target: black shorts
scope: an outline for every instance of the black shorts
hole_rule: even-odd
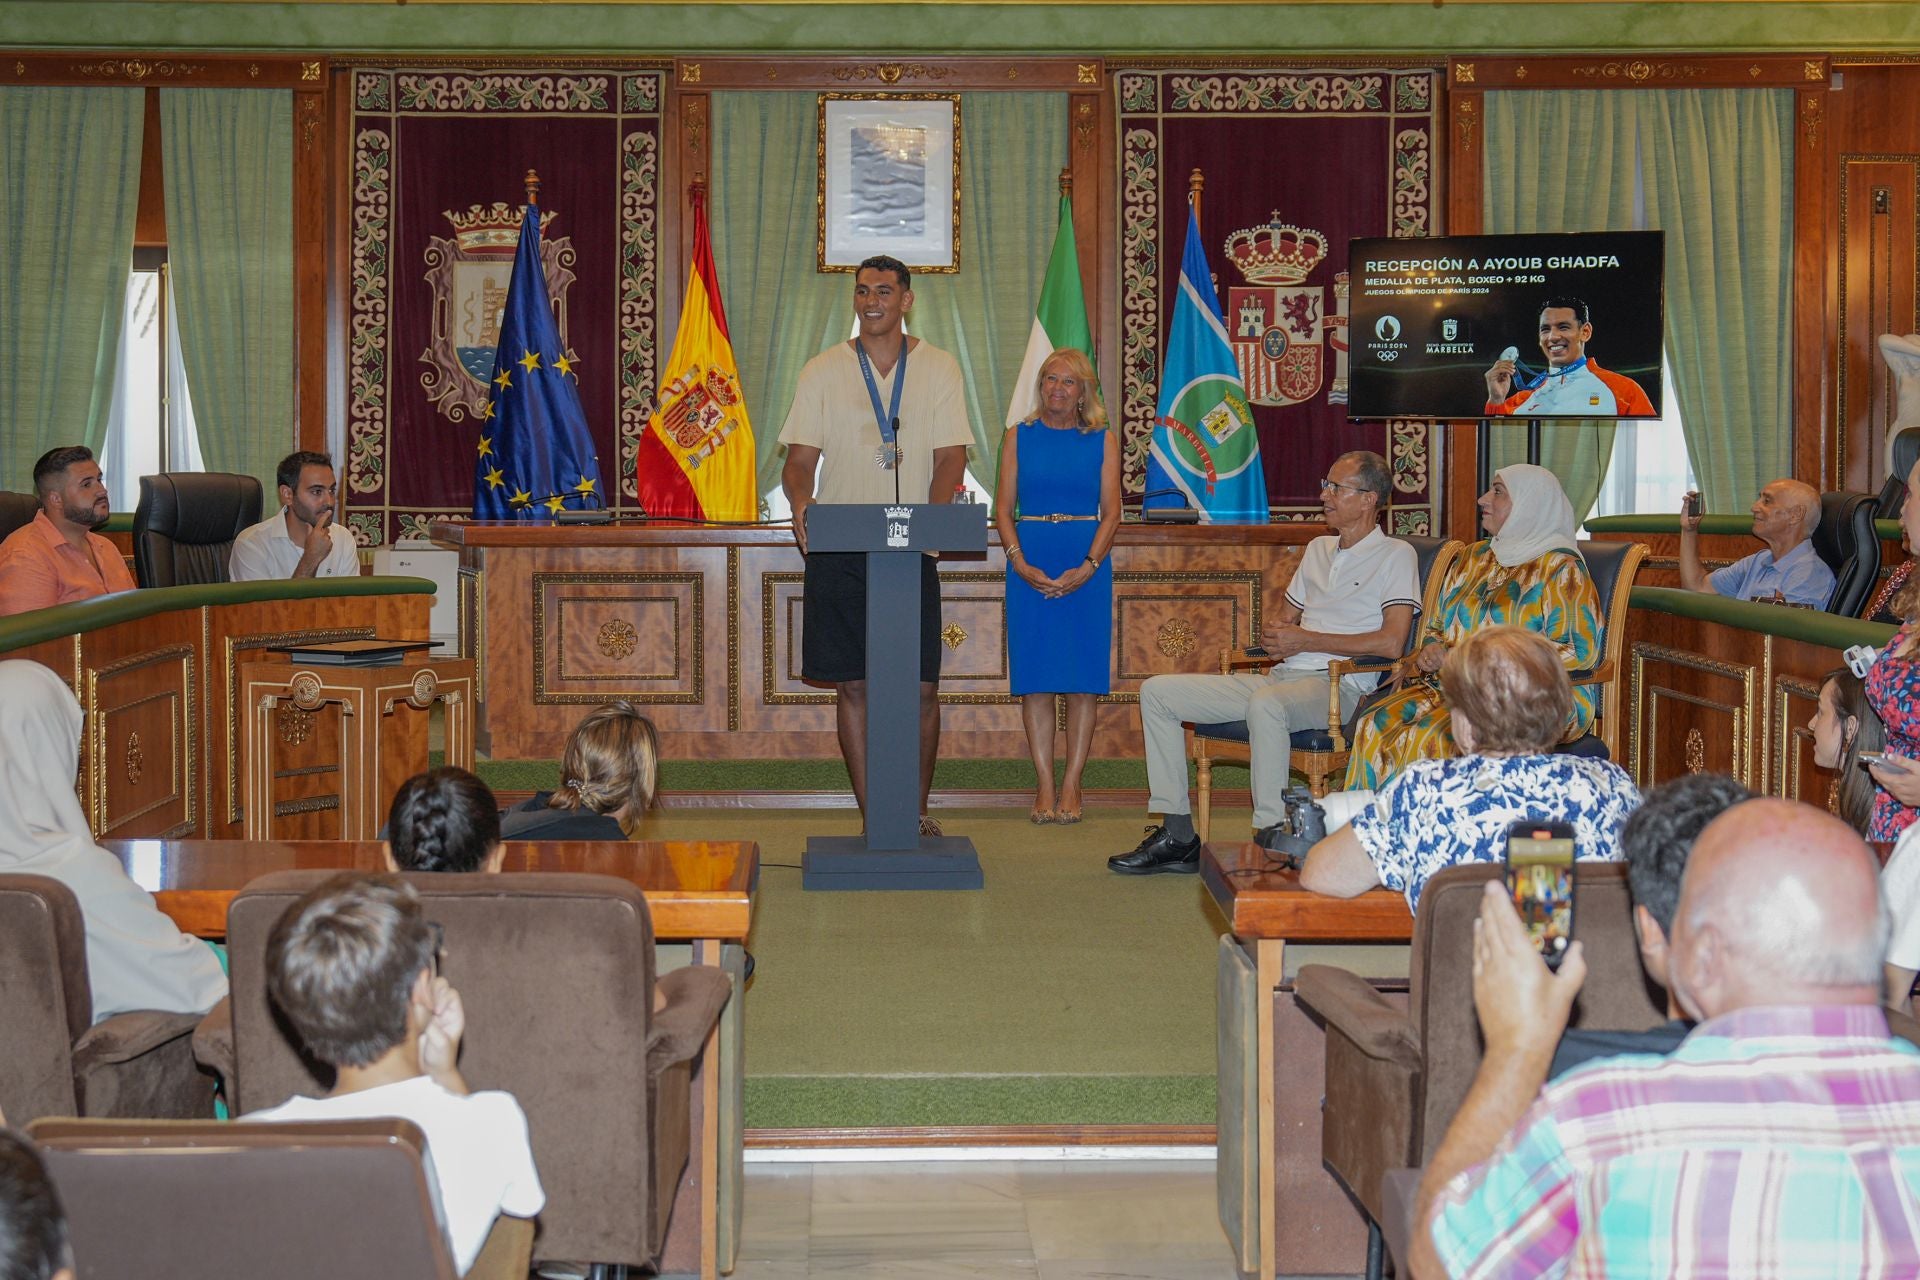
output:
[[[805,557],[802,651],[802,677],[809,681],[831,685],[866,679],[866,554],[815,552]],[[937,682],[940,676],[941,638],[940,588],[936,564],[931,557],[921,556],[920,645],[920,678],[923,683]]]

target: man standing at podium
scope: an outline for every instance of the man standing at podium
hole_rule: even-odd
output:
[[[806,512],[813,504],[947,503],[964,482],[967,448],[972,439],[959,367],[950,355],[904,332],[912,300],[909,268],[890,256],[863,260],[854,277],[857,336],[814,357],[802,370],[778,441],[788,449],[781,480],[792,511],[795,540],[805,559],[802,674],[806,680],[835,686],[837,734],[858,805],[866,809],[866,558],[860,553],[807,553]],[[922,834],[939,835],[938,825],[925,815],[939,738],[940,600],[934,558],[924,557],[921,582],[920,805]]]

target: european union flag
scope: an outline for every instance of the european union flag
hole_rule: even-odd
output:
[[[559,336],[541,258],[539,212],[530,190],[511,276],[493,369],[492,387],[479,441],[473,514],[476,519],[523,519],[547,521],[564,508],[589,509],[604,507],[597,458],[578,392],[578,377]]]

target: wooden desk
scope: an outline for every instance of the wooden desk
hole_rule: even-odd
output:
[[[630,698],[654,719],[667,757],[839,759],[831,689],[800,680],[803,562],[787,528],[686,527],[629,522],[579,527],[532,526],[525,522],[434,521],[435,543],[459,551],[461,655],[477,659],[480,682],[479,748],[495,758],[557,758],[579,717],[595,703]],[[1114,548],[1113,693],[1098,700],[1092,749],[1097,758],[1138,754],[1138,684],[1157,673],[1213,671],[1220,646],[1253,643],[1265,615],[1279,608],[1304,544],[1325,532],[1324,525],[1286,522],[1255,526],[1122,524]],[[996,539],[981,559],[942,561],[942,752],[950,760],[1026,756],[1019,700],[1007,694],[1004,561]]]
[[[693,964],[721,965],[723,944],[744,942],[750,929],[759,868],[759,849],[753,842],[508,842],[504,872],[582,872],[626,878],[645,894],[658,942],[691,942]],[[103,841],[103,845],[183,931],[204,937],[225,937],[227,905],[248,882],[272,871],[333,868],[385,871],[382,842],[165,840]],[[722,1082],[727,1080],[730,1105],[737,1107],[740,1064],[737,1052],[723,1060],[720,1026],[709,1037],[695,1081],[692,1122],[699,1146],[678,1189],[662,1264],[663,1273],[697,1272],[710,1280],[722,1270],[720,1186],[725,1162],[730,1180],[738,1178],[741,1155],[731,1136],[722,1150]],[[727,1269],[738,1237],[738,1193],[730,1197]],[[722,1014],[723,1022],[741,1016],[737,997]],[[729,1039],[738,1044],[738,1024]]]
[[[694,842],[660,841],[608,842],[507,842],[503,872],[589,872],[629,879],[646,894],[657,941],[743,941],[749,931],[759,863],[758,846],[751,842]],[[104,841],[101,846],[119,859],[132,880],[155,895],[158,906],[185,932],[208,939],[225,937],[227,905],[249,881],[273,871],[331,869],[386,871],[382,841],[235,841],[189,839]]]
[[[1381,888],[1351,899],[1331,899],[1302,890],[1295,872],[1269,869],[1266,853],[1253,844],[1208,844],[1200,862],[1203,884],[1229,922],[1234,938],[1252,951],[1255,971],[1256,1084],[1253,1217],[1233,1243],[1242,1277],[1357,1272],[1364,1257],[1366,1226],[1343,1189],[1321,1165],[1319,1105],[1324,1077],[1324,1031],[1298,1008],[1284,982],[1286,946],[1290,943],[1407,943],[1414,924],[1403,896]],[[1225,1157],[1216,1164],[1223,1208],[1232,1198],[1242,1174]],[[1234,1225],[1223,1212],[1223,1226],[1234,1236]],[[1223,1033],[1218,1042],[1224,1051],[1229,1038]],[[1232,1141],[1222,1133],[1223,1149]]]

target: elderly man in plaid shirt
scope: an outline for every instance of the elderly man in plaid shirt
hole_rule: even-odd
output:
[[[1881,959],[1889,929],[1873,857],[1852,830],[1824,813],[1785,800],[1755,799],[1732,808],[1702,832],[1687,863],[1668,956],[1672,991],[1698,1025],[1670,1056],[1630,1055],[1595,1061],[1541,1088],[1586,969],[1576,940],[1556,975],[1536,958],[1501,884],[1490,884],[1476,929],[1473,990],[1488,1050],[1473,1085],[1422,1180],[1411,1267],[1414,1276],[1920,1276],[1920,1049],[1890,1037],[1880,1001]]]

